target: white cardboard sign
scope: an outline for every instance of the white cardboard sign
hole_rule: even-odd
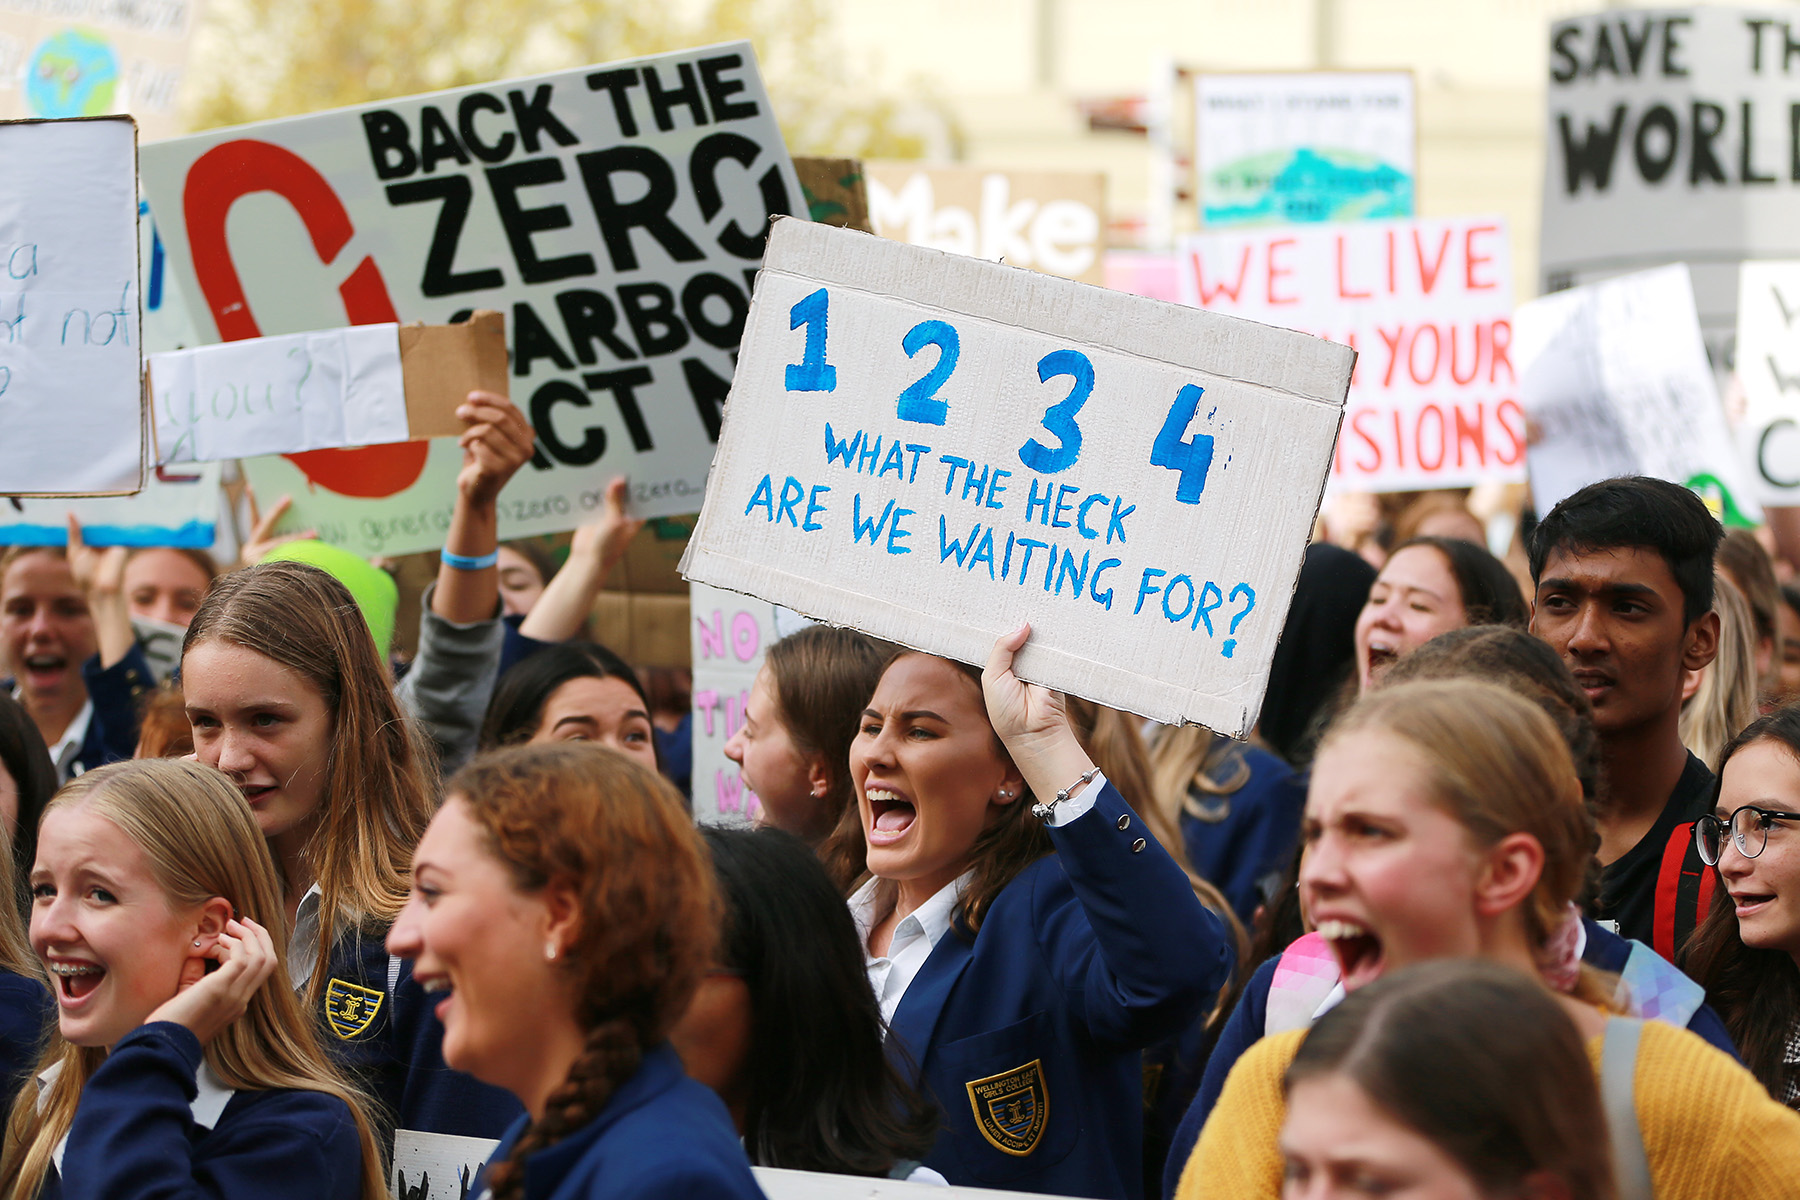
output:
[[[1744,392],[1746,414],[1737,431],[1747,467],[1751,495],[1762,504],[1800,506],[1800,322],[1800,261],[1743,263],[1740,275],[1737,340],[1737,370]]]
[[[1413,76],[1410,72],[1349,71],[1345,72],[1203,73],[1196,83],[1196,134],[1201,220],[1208,228],[1412,217],[1415,211],[1417,141]]]
[[[1593,4],[1597,11],[1556,21],[1548,27],[1546,149],[1540,252],[1543,291],[1548,292],[1678,262],[1688,262],[1705,343],[1720,373],[1732,363],[1740,260],[1800,258],[1800,224],[1793,219],[1800,192],[1800,145],[1792,126],[1794,104],[1800,104],[1800,79],[1786,48],[1800,40],[1792,8],[1707,5],[1660,9],[1619,9]]]
[[[705,501],[681,570],[691,579],[755,595],[819,619],[966,662],[984,662],[995,637],[1030,619],[1036,632],[1017,662],[1024,678],[1162,721],[1195,721],[1240,737],[1253,722],[1320,496],[1354,358],[1352,350],[1304,335],[824,226],[780,220],[771,236]]]
[[[1722,489],[1748,518],[1759,515],[1726,423],[1702,339],[1687,268],[1679,264],[1552,294],[1523,304],[1516,314],[1517,350],[1523,399],[1535,431],[1529,457],[1534,504],[1541,514],[1586,484],[1621,475],[1642,473],[1702,490]]]
[[[427,1133],[414,1130],[396,1129],[391,1182],[394,1200],[472,1200],[474,1178],[499,1144],[496,1140]]]
[[[373,445],[409,440],[397,324],[385,323],[229,343],[150,355],[150,391],[158,464],[198,462],[337,447]]]
[[[146,146],[143,179],[172,270],[187,293],[201,337],[210,342],[392,321],[446,324],[471,309],[494,308],[506,315],[514,399],[536,427],[539,454],[506,489],[502,538],[571,528],[589,515],[578,500],[621,473],[631,478],[633,511],[651,517],[695,511],[703,488],[768,214],[804,210],[801,192],[747,41],[210,132]],[[343,543],[362,553],[399,553],[436,546],[454,501],[442,473],[457,447],[406,445],[297,454],[256,482],[259,494],[295,494],[290,523],[356,530],[366,521],[413,534]]]
[[[0,494],[89,495],[136,491],[144,471],[137,249],[136,132],[129,117],[56,121],[0,123],[0,242],[0,429]]]
[[[1098,172],[992,170],[976,167],[925,167],[915,162],[865,162],[870,222],[875,233],[901,241],[1026,267],[1095,284],[1104,283],[1105,175]]]
[[[96,546],[173,546],[211,550],[215,546],[221,503],[221,465],[215,462],[158,469],[146,476],[143,488],[134,495],[71,499],[57,498],[0,500],[0,545],[66,545],[67,518],[73,514],[82,526],[84,542]]]
[[[1523,481],[1525,428],[1511,352],[1513,304],[1506,225],[1499,216],[1305,226],[1195,236],[1184,242],[1178,276],[1183,302],[1328,337],[1360,352],[1341,436],[1333,460],[1332,487],[1374,492],[1468,486],[1484,481]]]

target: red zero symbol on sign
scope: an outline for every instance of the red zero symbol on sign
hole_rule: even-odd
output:
[[[327,181],[305,160],[280,146],[246,139],[222,143],[205,153],[190,168],[183,191],[184,214],[195,272],[210,312],[224,341],[261,336],[230,253],[225,222],[234,202],[246,195],[267,190],[287,200],[305,224],[321,263],[331,265],[354,232],[348,213]],[[416,483],[425,466],[430,444],[419,441],[361,449],[328,449],[285,455],[316,485],[346,496],[375,499],[393,495]],[[350,324],[393,322],[398,319],[377,265],[366,255],[338,288]]]

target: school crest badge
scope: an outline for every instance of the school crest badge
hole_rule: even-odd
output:
[[[1026,1156],[1036,1148],[1047,1123],[1048,1096],[1040,1059],[1023,1066],[966,1084],[976,1124],[983,1137],[998,1150],[1013,1156]]]
[[[324,996],[325,1021],[340,1039],[351,1040],[365,1032],[376,1018],[385,999],[383,992],[348,983],[338,978],[331,978]]]

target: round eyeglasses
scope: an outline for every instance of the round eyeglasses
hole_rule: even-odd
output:
[[[1776,820],[1800,821],[1800,813],[1764,809],[1756,806],[1747,805],[1739,808],[1724,820],[1710,814],[1699,819],[1695,825],[1695,839],[1698,852],[1704,864],[1715,865],[1719,862],[1728,829],[1737,849],[1745,858],[1756,858],[1766,846],[1769,830]]]

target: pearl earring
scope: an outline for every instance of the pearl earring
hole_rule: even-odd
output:
[[[554,961],[557,957],[557,948],[554,942],[546,944],[545,956],[547,961]]]

